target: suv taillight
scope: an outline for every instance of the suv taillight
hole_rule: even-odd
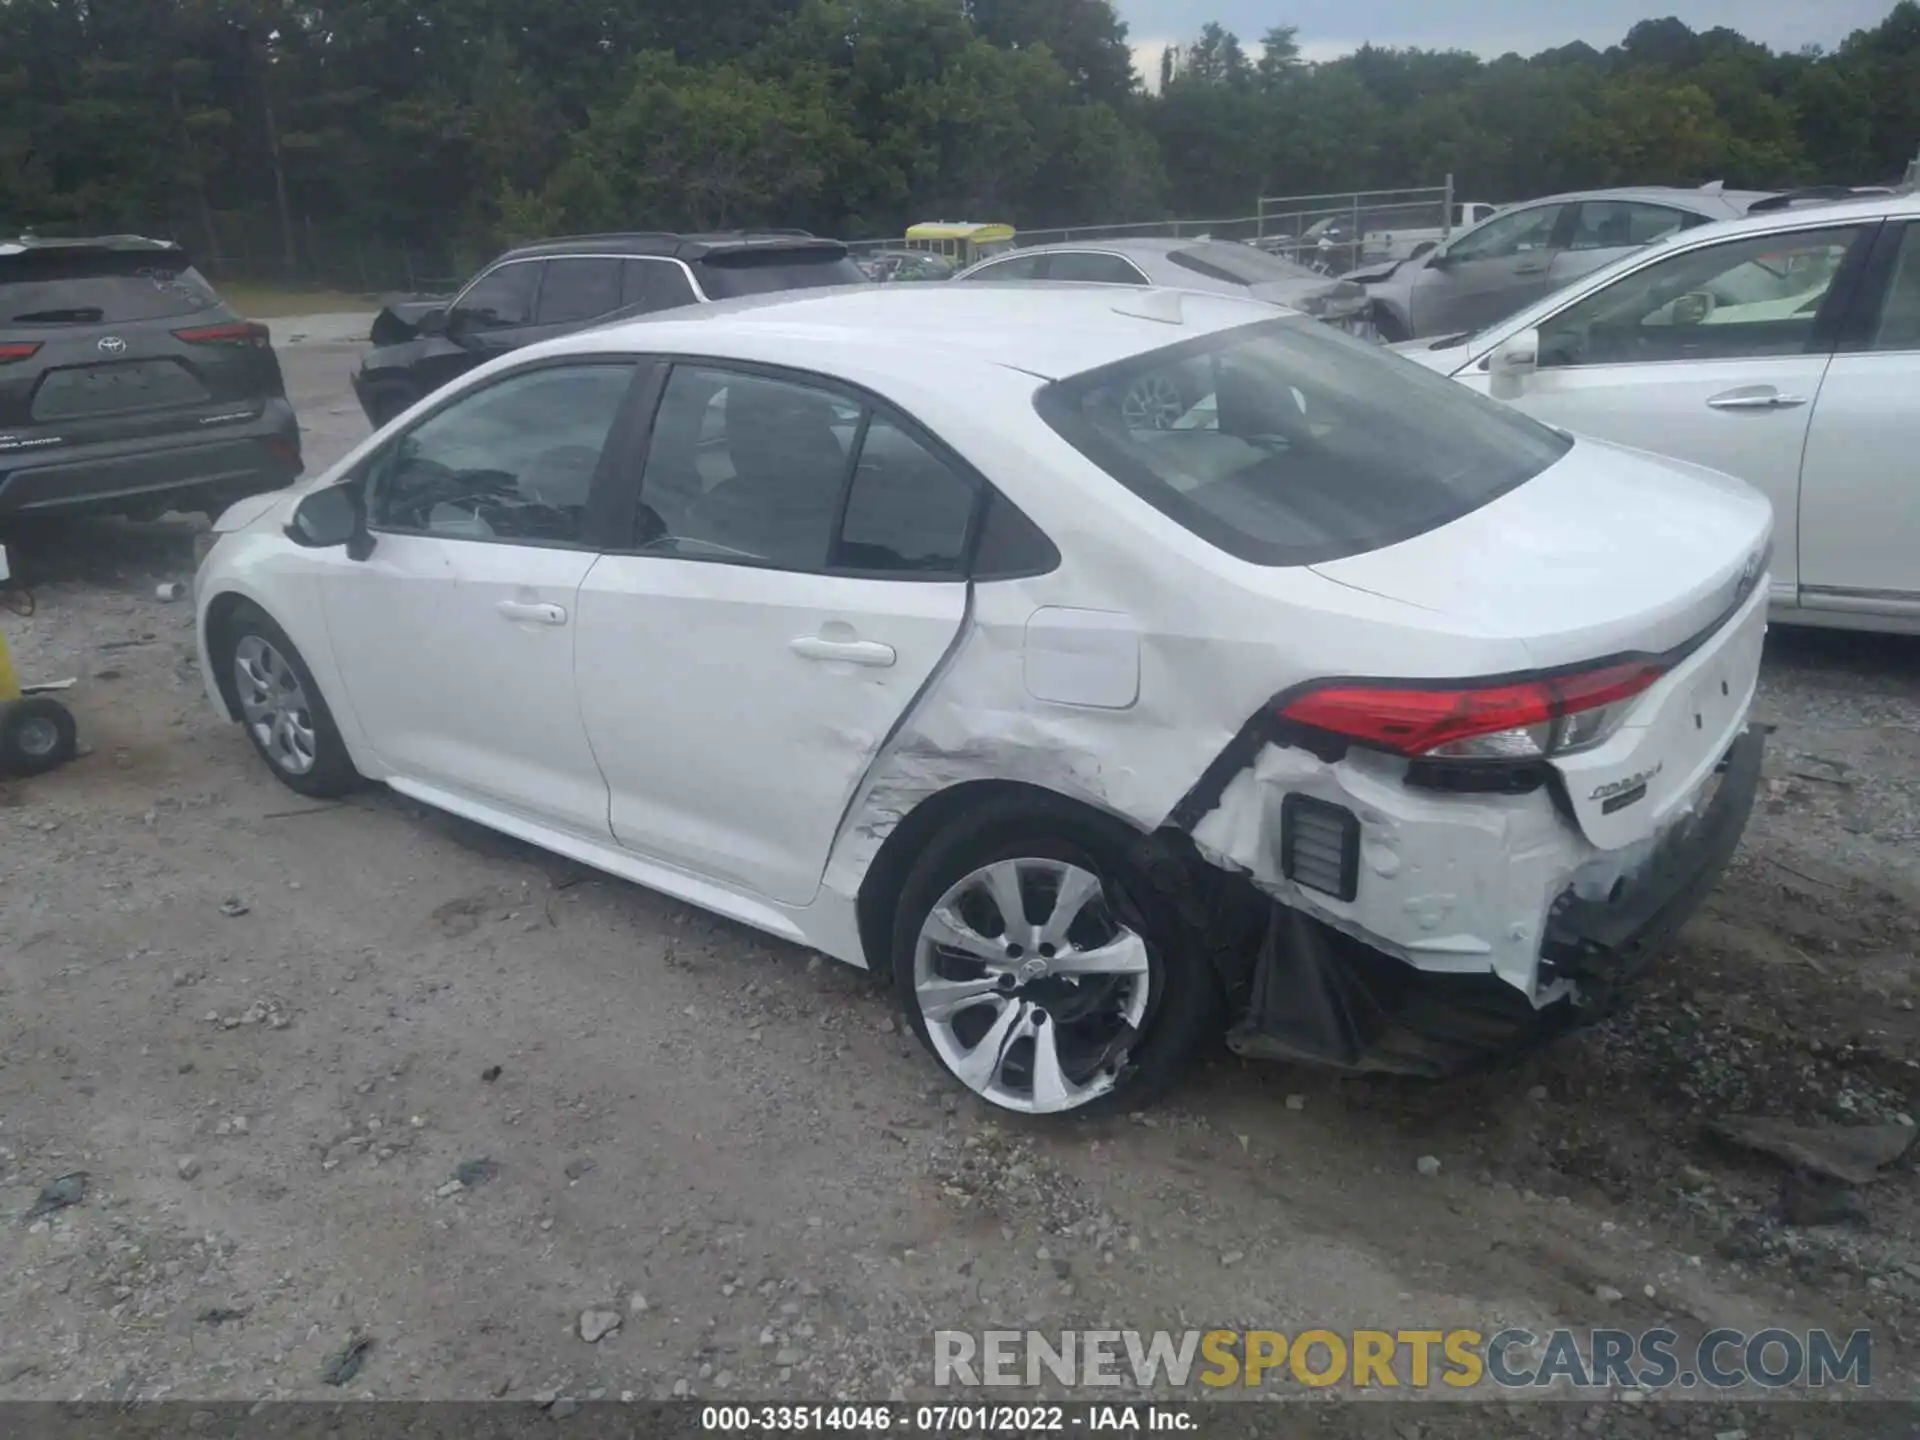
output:
[[[40,342],[0,343],[0,365],[32,357],[42,347]]]
[[[176,338],[185,342],[200,344],[232,344],[249,345],[264,348],[269,345],[269,331],[265,326],[249,322],[237,322],[179,329],[172,332]]]
[[[1603,742],[1617,729],[1635,699],[1659,680],[1664,668],[1654,662],[1632,661],[1581,672],[1484,687],[1460,688],[1340,684],[1310,691],[1280,708],[1281,719],[1404,756],[1456,760],[1535,760],[1588,748]]]

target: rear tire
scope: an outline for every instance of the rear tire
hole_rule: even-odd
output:
[[[61,703],[46,696],[33,695],[0,704],[0,774],[31,776],[46,773],[72,760],[77,753],[77,730],[73,714]]]
[[[1218,988],[1202,957],[1186,952],[1175,920],[1128,857],[1129,835],[1117,824],[1069,806],[1018,796],[986,803],[935,837],[909,873],[896,911],[892,945],[892,974],[907,1022],[947,1072],[995,1108],[1028,1115],[1093,1115],[1150,1104],[1177,1080],[1197,1043],[1217,1021]],[[1024,912],[1009,921],[1001,902]]]
[[[258,607],[243,603],[224,619],[213,662],[224,667],[225,681],[241,710],[241,722],[253,746],[280,782],[310,798],[335,798],[353,791],[362,783],[311,672],[285,632]]]

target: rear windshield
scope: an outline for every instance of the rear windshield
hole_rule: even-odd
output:
[[[1214,242],[1169,251],[1167,258],[1171,263],[1214,279],[1242,286],[1248,286],[1278,281],[1320,278],[1306,267],[1248,246]]]
[[[220,299],[201,274],[177,255],[130,253],[75,255],[32,251],[0,258],[0,326],[116,324],[187,316],[220,306]]]
[[[1376,550],[1448,524],[1541,473],[1569,450],[1570,439],[1431,371],[1303,317],[1288,317],[1223,331],[1051,384],[1035,400],[1042,418],[1081,453],[1179,524],[1231,555],[1264,565],[1306,565]]]
[[[830,250],[813,251],[767,250],[721,253],[704,257],[698,266],[702,287],[710,298],[719,299],[793,289],[869,283],[867,276],[846,252]]]

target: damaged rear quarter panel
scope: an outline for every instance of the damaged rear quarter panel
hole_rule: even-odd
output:
[[[1209,863],[1246,875],[1261,891],[1423,971],[1495,974],[1536,999],[1535,974],[1549,909],[1573,872],[1592,856],[1592,849],[1559,817],[1545,789],[1518,795],[1425,794],[1404,784],[1405,761],[1357,749],[1331,764],[1303,750],[1269,744],[1227,786],[1218,805],[1193,828],[1195,846]],[[1281,801],[1286,793],[1301,793],[1344,807],[1360,820],[1359,891],[1350,903],[1296,884],[1283,875],[1279,850]]]

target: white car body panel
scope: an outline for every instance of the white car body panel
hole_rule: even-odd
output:
[[[229,511],[197,585],[198,627],[209,697],[224,709],[206,636],[209,606],[242,595],[270,613],[302,649],[360,772],[411,796],[860,966],[865,965],[855,899],[883,841],[920,802],[967,781],[1022,782],[1082,802],[1147,832],[1163,824],[1240,731],[1281,692],[1331,675],[1463,680],[1676,645],[1708,629],[1768,533],[1768,507],[1744,486],[1583,443],[1540,477],[1451,525],[1380,551],[1312,568],[1255,566],[1214,548],[1117,483],[1042,421],[1031,403],[1042,380],[1273,315],[1260,303],[1172,292],[1128,296],[1125,312],[1097,287],[891,286],[720,305],[535,346],[471,373],[430,404],[540,358],[621,351],[786,365],[868,388],[906,411],[973,464],[1053,540],[1062,562],[1043,576],[956,584],[867,581],[661,559],[430,539],[458,556],[378,542],[370,563],[297,547],[281,533],[301,495],[348,475],[381,438],[263,507]],[[1413,965],[1496,974],[1541,1004],[1561,992],[1535,977],[1547,905],[1569,884],[1606,886],[1633,869],[1690,805],[1747,714],[1765,608],[1757,600],[1644,696],[1613,741],[1565,762],[1582,823],[1564,821],[1545,794],[1448,796],[1398,784],[1406,762],[1359,752],[1335,764],[1269,745],[1193,832],[1203,855]],[[1307,895],[1278,874],[1270,799],[1282,785],[1340,798],[1362,818],[1367,887],[1355,906]],[[1665,745],[1665,767],[1643,801],[1604,818],[1586,812],[1580,788],[1617,781]],[[447,647],[434,658],[371,653],[401,605]],[[793,641],[820,636],[892,646],[897,664],[871,666],[795,654]],[[568,623],[550,626],[496,615],[499,600],[564,607]],[[1697,702],[1704,676],[1728,686],[1708,721]],[[324,602],[357,583],[365,592],[326,616]]]
[[[1872,610],[1920,622],[1920,352],[1886,352],[1837,355],[1827,370],[1807,435],[1798,524],[1802,580],[1813,592],[1804,603],[1842,612]]]

